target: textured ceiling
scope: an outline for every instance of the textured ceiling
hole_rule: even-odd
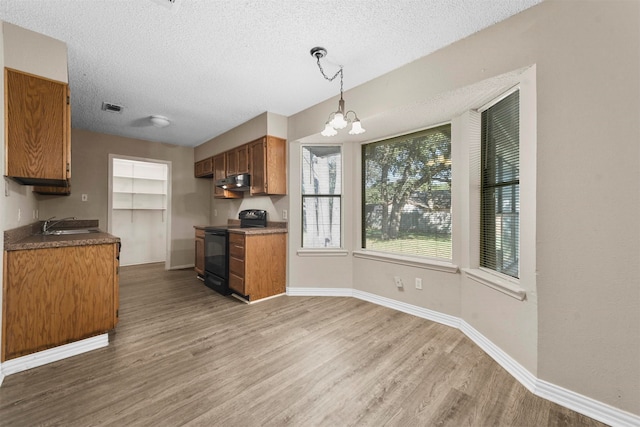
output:
[[[188,146],[196,146],[266,111],[289,116],[339,93],[339,82],[329,83],[323,79],[308,51],[319,44],[328,50],[324,65],[328,74],[334,74],[338,64],[344,65],[344,85],[347,90],[430,53],[534,5],[542,0],[305,0],[175,0],[173,7],[168,0],[0,0],[0,19],[66,42],[68,51],[73,127],[104,133]],[[153,127],[147,119],[154,114],[167,116],[173,124],[163,129]],[[121,115],[101,111],[103,101],[124,105]]]

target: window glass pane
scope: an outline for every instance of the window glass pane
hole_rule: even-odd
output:
[[[303,196],[303,248],[341,248],[341,221],[340,223],[341,200],[340,196]]]
[[[482,113],[482,157],[481,238],[480,265],[487,268],[515,277],[519,276],[519,108],[519,92],[515,92]]]
[[[451,126],[448,124],[427,130],[363,146],[363,248],[402,254],[451,259]]]
[[[342,169],[341,146],[321,146],[302,146],[302,175],[301,179],[302,189],[302,248],[341,248],[341,209]]]
[[[302,146],[302,194],[341,194],[342,178],[341,146]]]

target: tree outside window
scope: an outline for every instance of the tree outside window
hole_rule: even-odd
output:
[[[423,131],[369,144],[363,145],[363,247],[372,250],[436,258],[451,259],[451,125],[447,124]]]

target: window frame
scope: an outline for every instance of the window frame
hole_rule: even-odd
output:
[[[344,230],[344,164],[344,144],[340,143],[304,143],[300,145],[300,209],[301,216],[300,227],[300,248],[297,255],[303,255],[306,253],[312,254],[318,251],[325,253],[330,253],[343,254],[345,245],[344,242],[345,237]],[[333,247],[304,247],[304,241],[305,232],[304,227],[305,222],[304,215],[305,198],[319,198],[317,197],[338,198],[340,205],[340,212],[339,216],[340,224],[340,245]],[[335,147],[339,149],[340,155],[340,188],[338,194],[304,194],[302,190],[303,186],[304,162],[304,150],[309,147]]]
[[[375,140],[364,142],[359,146],[360,160],[360,189],[361,193],[360,208],[360,249],[354,252],[355,257],[380,260],[413,266],[424,267],[447,272],[458,272],[458,267],[453,264],[454,256],[454,229],[453,174],[453,151],[454,129],[452,119],[422,128]],[[452,176],[450,186],[450,227],[451,253],[449,258],[413,254],[409,253],[384,251],[377,249],[366,248],[366,223],[365,219],[366,193],[365,183],[366,165],[366,157],[364,153],[367,145],[405,139],[407,137],[441,127],[449,125],[450,136],[449,140],[450,172]]]
[[[520,203],[520,158],[520,91],[517,85],[501,95],[479,111],[481,115],[480,126],[481,131],[480,208],[480,231],[479,266],[487,271],[494,272],[518,280],[520,273],[520,213],[519,209]],[[516,93],[518,94],[517,106],[518,116],[518,143],[516,161],[517,159],[517,176],[500,182],[496,179],[490,179],[492,174],[496,174],[508,168],[498,168],[493,165],[493,160],[502,160],[498,154],[498,144],[484,144],[484,137],[487,131],[486,127],[490,125],[484,122],[484,117],[487,112]],[[517,198],[517,203],[513,204],[511,213],[517,214],[517,233],[515,245],[517,268],[515,276],[507,273],[505,269],[498,270],[498,263],[496,245],[498,238],[496,228],[496,221],[499,214],[503,214],[503,205],[500,201],[497,208],[495,203],[496,191],[500,198],[504,189],[511,189],[513,199]],[[492,166],[487,166],[488,173],[486,173],[483,164],[487,164],[492,161]],[[485,192],[491,192],[495,196],[492,198]],[[488,218],[486,214],[491,214]],[[493,202],[488,201],[490,198]]]

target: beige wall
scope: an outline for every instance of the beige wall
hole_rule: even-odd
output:
[[[193,148],[177,146],[91,132],[77,129],[72,130],[72,162],[73,172],[71,182],[71,196],[48,196],[38,195],[40,218],[74,216],[83,219],[98,219],[103,230],[108,228],[107,220],[108,216],[109,158],[110,154],[147,159],[170,161],[172,178],[171,185],[172,202],[171,207],[170,250],[171,268],[190,266],[194,264],[194,234],[193,225],[208,224],[210,198],[208,181],[194,178],[193,173]],[[81,194],[87,194],[88,202],[81,202]]]
[[[6,67],[12,68],[61,82],[68,83],[67,60],[67,48],[65,43],[38,33],[4,22],[3,27],[5,46],[4,54]]]
[[[319,140],[317,133],[335,103],[334,98],[289,117],[289,139],[292,145],[290,177],[291,188],[290,267],[290,286],[334,287],[351,282],[354,288],[461,317],[538,378],[635,414],[640,414],[640,228],[640,156],[639,149],[640,3],[635,1],[606,1],[574,2],[550,0],[408,65],[346,92],[344,98],[360,117],[370,139],[414,129],[401,120],[389,127],[385,116],[470,85],[506,73],[535,65],[536,124],[527,134],[536,134],[537,147],[523,146],[535,160],[535,182],[529,184],[528,203],[535,211],[523,213],[531,225],[521,232],[529,239],[525,284],[529,297],[522,302],[458,275],[392,265],[371,260],[297,257],[296,252],[300,245],[296,185],[298,141]],[[345,222],[354,227],[346,229],[346,250],[359,249],[359,194],[356,188],[345,201]],[[423,274],[426,289],[419,293],[414,289],[398,292],[390,279],[394,274],[410,280]],[[462,268],[471,266],[472,260],[459,254],[453,256]],[[455,180],[461,177],[454,175],[454,192],[461,191]],[[359,174],[350,175],[357,188]],[[426,116],[424,126],[434,124]],[[469,252],[462,240],[460,250]]]

